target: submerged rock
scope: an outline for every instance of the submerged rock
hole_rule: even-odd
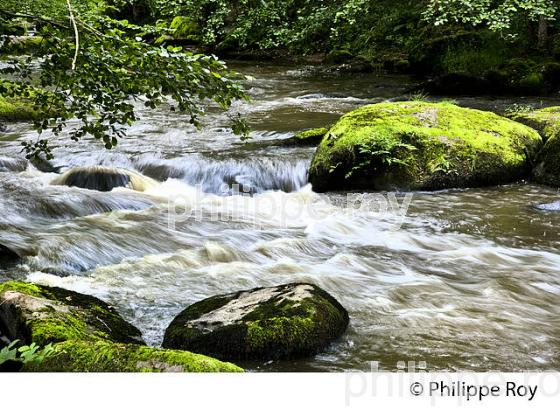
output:
[[[537,110],[525,113],[517,113],[510,116],[515,120],[527,125],[539,131],[543,139],[546,143],[537,157],[533,170],[533,178],[535,182],[555,187],[560,187],[560,107],[550,107],[543,109]]]
[[[55,166],[48,160],[40,156],[41,157],[34,158],[30,160],[31,164],[38,170],[45,173],[59,173],[62,167],[64,166]]]
[[[309,173],[309,179],[316,191],[359,189],[383,190],[388,189],[424,189],[431,190],[496,185],[515,181],[529,174],[531,161],[542,146],[542,139],[536,131],[528,127],[492,113],[458,107],[450,103],[413,102],[383,103],[366,106],[346,114],[326,134],[314,155]]]
[[[331,295],[316,286],[308,284],[290,284],[269,288],[260,288],[212,297],[191,305],[174,319],[166,331],[163,346],[187,350],[227,360],[264,360],[303,357],[313,355],[343,334],[349,322],[348,313]]]
[[[0,285],[0,332],[10,340],[18,339],[23,343],[28,344],[34,342],[40,345],[71,340],[90,341],[96,341],[101,340],[126,343],[143,343],[140,331],[136,328],[122,319],[118,313],[104,302],[94,297],[63,289],[20,282],[6,282]]]
[[[0,245],[0,269],[7,266],[18,263],[20,259],[20,257],[14,252],[7,247],[1,244]]]
[[[54,345],[54,354],[48,357],[41,363],[24,364],[23,371],[32,372],[242,372],[242,369],[230,363],[226,363],[212,358],[190,352],[153,348],[145,346],[129,344],[120,344],[103,341],[92,342],[76,341],[68,341]]]
[[[78,167],[70,169],[52,181],[52,185],[63,185],[91,190],[108,191],[118,187],[123,187],[139,191],[144,191],[158,184],[158,182],[137,172],[131,170],[119,168],[98,166],[90,167]]]

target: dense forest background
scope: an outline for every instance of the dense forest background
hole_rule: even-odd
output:
[[[314,56],[324,62],[336,64],[351,64],[355,70],[383,70],[429,74],[463,72],[475,75],[491,74],[521,81],[527,86],[541,86],[539,74],[545,74],[545,80],[552,80],[552,72],[542,70],[544,65],[560,59],[560,24],[558,20],[559,2],[555,0],[374,0],[280,0],[274,1],[252,0],[74,0],[75,7],[92,8],[98,7],[103,13],[138,24],[169,24],[177,41],[198,46],[204,51],[217,53],[221,56],[251,57],[258,58]],[[11,16],[3,14],[1,22],[3,34],[9,31]],[[53,11],[58,9],[64,14],[64,1],[49,2]],[[45,14],[43,1],[27,1],[17,2],[17,8],[22,8],[25,3],[38,3]]]
[[[344,64],[343,68],[358,71],[382,70],[427,75],[460,74],[469,78],[448,78],[446,86],[450,92],[463,92],[467,88],[475,92],[488,90],[489,82],[493,83],[489,90],[535,94],[560,84],[560,67],[556,63],[560,57],[560,24],[558,20],[558,1],[544,0],[523,1],[515,0],[492,1],[488,0],[376,0],[333,0],[329,1],[303,0],[258,1],[252,0],[233,1],[225,0],[122,0],[114,3],[120,8],[119,16],[141,22],[150,22],[178,17],[173,23],[178,38],[224,56],[263,58],[311,56],[330,64]]]

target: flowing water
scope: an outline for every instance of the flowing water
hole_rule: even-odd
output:
[[[247,84],[254,101],[236,104],[232,110],[248,117],[253,129],[251,143],[243,143],[227,129],[228,116],[209,106],[203,130],[192,129],[185,116],[165,110],[142,111],[142,118],[115,150],[105,151],[97,141],[71,143],[64,135],[56,141],[54,166],[62,170],[72,166],[103,165],[133,169],[162,182],[142,193],[120,188],[107,193],[50,185],[56,174],[39,171],[21,159],[19,139],[35,137],[27,124],[12,124],[0,138],[0,242],[24,257],[19,265],[0,268],[0,280],[23,279],[92,294],[108,301],[141,330],[148,344],[160,345],[166,325],[186,306],[205,297],[238,290],[300,281],[315,283],[335,296],[349,311],[352,322],[346,335],[323,353],[306,360],[265,363],[244,363],[249,369],[301,371],[366,370],[377,360],[382,369],[396,370],[398,361],[425,361],[428,370],[525,370],[560,369],[560,243],[558,206],[536,209],[533,205],[560,200],[557,190],[523,183],[501,187],[403,195],[398,193],[315,194],[305,176],[314,148],[274,146],[266,142],[291,137],[295,131],[331,123],[344,113],[366,103],[398,98],[412,85],[408,78],[371,75],[318,75],[313,69],[254,64],[236,64],[235,68],[256,78]],[[495,99],[459,99],[460,104],[499,111],[514,101]],[[244,195],[231,195],[238,184]],[[405,219],[402,213],[411,198]]]

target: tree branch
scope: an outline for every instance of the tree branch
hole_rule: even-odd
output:
[[[73,28],[75,36],[75,51],[71,67],[72,71],[75,71],[75,68],[78,55],[79,51],[79,34],[78,30],[74,16],[71,3],[70,4],[70,0],[66,0],[68,10],[69,14],[69,18]]]

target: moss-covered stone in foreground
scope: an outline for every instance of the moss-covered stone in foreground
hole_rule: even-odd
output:
[[[531,112],[514,114],[512,118],[537,130],[546,142],[543,148],[536,159],[533,171],[533,178],[536,182],[556,187],[560,187],[560,107],[556,106],[533,111]]]
[[[495,185],[515,181],[529,174],[531,159],[535,157],[542,145],[542,140],[538,133],[528,127],[492,113],[458,107],[449,103],[400,102],[369,105],[346,114],[325,135],[314,156],[310,169],[309,177],[314,189],[320,192],[331,190],[360,189],[382,190],[387,189],[439,189]]]
[[[127,343],[143,343],[139,330],[121,318],[115,310],[99,299],[60,288],[44,286],[20,282],[8,282],[0,284],[0,331],[11,340],[19,339],[23,343],[30,343],[34,342],[41,346],[46,344],[67,341],[96,341],[100,340]]]
[[[212,297],[191,305],[172,321],[166,332],[163,344],[164,347],[188,350],[227,360],[264,360],[303,357],[315,354],[332,341],[342,335],[348,324],[348,313],[330,294],[311,284],[289,284],[270,288],[261,288]]]
[[[230,363],[226,363],[206,356],[183,351],[160,349],[130,344],[121,344],[102,341],[93,342],[75,341],[69,341],[54,345],[55,353],[41,363],[25,365],[22,371],[35,372],[242,372],[242,369]]]

